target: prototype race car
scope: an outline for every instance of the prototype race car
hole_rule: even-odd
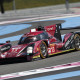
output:
[[[60,31],[61,24],[54,24],[56,25],[44,26],[46,27],[38,26],[37,28],[33,29],[31,29],[29,33],[24,34],[20,39],[18,43],[18,45],[14,46],[11,45],[9,41],[8,41],[5,43],[0,44],[0,59],[9,58],[19,57],[23,57],[26,58],[27,61],[32,61],[30,60],[41,58],[43,59],[55,54],[59,54],[60,53],[69,51],[74,50],[80,50],[80,32],[72,32],[65,34],[64,39],[63,37],[63,41],[62,39]]]

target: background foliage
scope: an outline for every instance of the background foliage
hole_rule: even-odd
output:
[[[15,0],[16,4],[16,9],[30,8],[44,6],[46,6],[60,4],[65,4],[65,0]],[[5,0],[4,5],[5,10],[12,10],[13,9],[13,5],[12,7],[13,3],[12,1],[14,0],[12,0]],[[69,0],[70,3],[79,2],[80,2],[80,0]],[[9,2],[8,4],[8,1],[10,1]],[[7,2],[6,2],[6,1],[7,1]]]

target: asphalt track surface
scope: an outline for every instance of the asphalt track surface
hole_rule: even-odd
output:
[[[68,52],[63,54],[59,54],[54,56],[52,56],[49,58],[44,59],[30,62],[26,62],[25,60],[15,60],[17,59],[9,60],[5,61],[0,64],[0,75],[8,74],[18,72],[30,70],[41,68],[53,66],[58,65],[69,63],[74,62],[80,61],[80,51],[74,51],[72,52]],[[35,22],[30,24],[34,25],[33,26],[27,29],[26,29],[12,33],[13,34],[8,34],[1,36],[0,37],[1,38],[3,38],[13,36],[17,34],[18,35],[24,33],[29,32],[29,31],[31,28],[39,26],[41,24],[45,25],[42,23],[44,22],[38,22],[40,23]],[[79,31],[79,29],[71,29],[69,30],[61,30],[61,34],[63,34],[74,31]],[[64,80],[79,80],[80,79],[79,75],[78,77],[74,77],[67,79]],[[65,21],[59,21],[61,22],[57,21],[54,21],[54,23],[62,23]],[[17,45],[17,41],[13,42],[10,42],[15,45],[16,43]],[[74,68],[77,70],[79,70],[80,68],[79,66],[78,68]],[[48,25],[48,22],[45,22],[46,25]],[[73,71],[73,69],[70,69],[70,71]],[[17,80],[21,80],[19,79],[14,79]],[[58,72],[62,72],[64,71],[60,71]],[[65,79],[60,79],[63,80]],[[40,76],[39,74],[38,76]],[[13,80],[12,78],[11,80]],[[52,25],[52,22],[51,23]],[[29,77],[30,79],[30,76]]]
[[[46,79],[48,78],[44,79],[39,79],[40,78],[45,76],[54,75],[62,73],[69,72],[73,71],[80,70],[80,67],[75,67],[77,68],[68,69],[56,71],[53,71],[44,73],[33,75],[21,77],[12,79],[10,80],[28,80],[32,79],[30,80],[34,79],[35,80],[35,78],[39,78],[37,79],[38,80],[38,79],[41,80],[79,80],[80,78],[80,76],[75,77],[71,77],[58,79]],[[63,74],[63,76],[64,76],[64,75]]]

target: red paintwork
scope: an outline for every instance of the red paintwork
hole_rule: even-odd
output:
[[[13,46],[10,48],[11,49],[7,51],[2,53],[0,51],[0,58],[5,58],[18,57],[22,57],[27,55],[26,51],[23,51],[27,46],[33,43],[35,43],[35,45],[33,51],[34,57],[35,56],[40,55],[40,51],[39,48],[42,41],[46,41],[48,44],[48,51],[47,49],[48,53],[49,54],[51,54],[49,55],[54,54],[58,52],[61,52],[63,50],[58,50],[58,48],[61,48],[65,43],[71,35],[73,33],[70,33],[66,34],[65,38],[64,36],[65,40],[64,42],[58,42],[56,38],[54,37],[54,32],[55,34],[56,27],[55,26],[57,25],[52,25],[50,26],[46,26],[45,29],[46,33],[47,32],[49,37],[53,36],[51,39],[47,39],[34,42],[28,44],[24,44]],[[30,30],[30,33],[27,33],[22,36],[24,37],[32,36],[39,35],[41,33],[43,33],[43,31],[37,31],[37,30],[36,28],[36,32],[31,32]],[[0,45],[0,47],[6,44],[8,44],[6,43],[2,45]],[[32,58],[33,56],[33,55],[31,56]],[[56,43],[53,43],[54,42]],[[24,52],[21,52],[22,51]],[[38,54],[35,54],[36,53]]]
[[[46,32],[47,32],[53,36],[54,36],[54,35],[56,28],[55,26],[57,25],[52,25],[50,26],[46,26],[45,28]]]
[[[35,36],[43,32],[44,31],[35,31],[37,32],[32,32],[24,34],[23,37],[31,36]]]

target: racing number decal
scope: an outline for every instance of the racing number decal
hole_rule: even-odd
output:
[[[48,53],[51,53],[51,48],[48,48]]]
[[[54,46],[49,48],[48,49],[48,53],[54,53],[55,51],[55,47]]]
[[[54,47],[51,48],[53,53],[54,51],[55,53],[55,48]]]
[[[12,52],[16,52],[20,49],[22,48],[20,47],[16,48],[12,48]]]

